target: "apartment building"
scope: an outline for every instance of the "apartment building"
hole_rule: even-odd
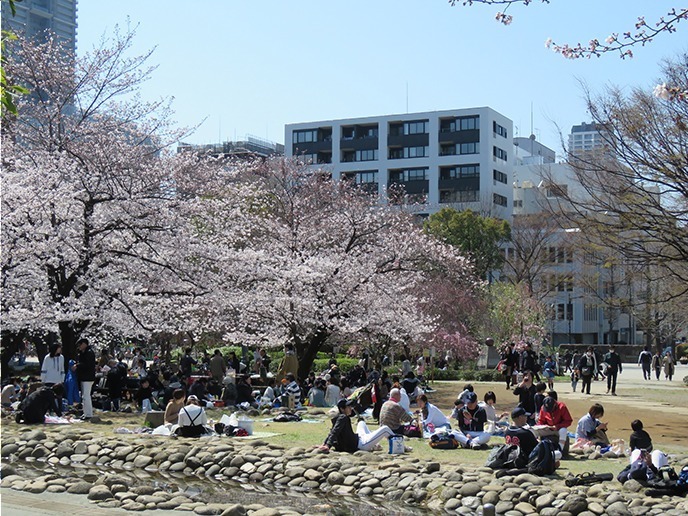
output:
[[[403,202],[415,206],[414,210],[421,215],[433,213],[446,206],[462,209],[468,208],[507,220],[511,217],[512,195],[513,124],[510,119],[488,107],[473,108],[289,124],[285,128],[285,152],[287,157],[297,157],[313,165],[330,171],[334,180],[350,180],[380,195],[382,199],[397,202],[387,194],[402,189],[405,194]]]
[[[15,3],[16,17],[11,15],[7,0],[2,0],[2,27],[16,32],[23,33],[28,37],[39,37],[48,29],[55,33],[66,45],[68,51],[73,55],[76,49],[77,15],[77,0],[24,0]]]

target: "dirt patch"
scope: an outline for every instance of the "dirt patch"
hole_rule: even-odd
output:
[[[645,428],[653,439],[654,447],[676,452],[688,452],[688,441],[685,436],[688,426],[688,390],[684,387],[658,383],[645,385],[641,382],[633,381],[617,388],[618,396],[599,394],[584,395],[579,392],[572,392],[570,384],[560,383],[555,385],[560,400],[566,404],[574,420],[569,430],[575,433],[575,426],[579,418],[586,414],[593,403],[601,403],[605,408],[605,415],[602,419],[609,424],[609,434],[611,438],[622,438],[628,443],[631,432],[631,422],[636,419],[642,420]],[[481,401],[487,390],[495,392],[497,399],[497,413],[512,411],[518,400],[511,390],[506,390],[504,383],[491,383],[471,382]],[[433,386],[437,391],[431,394],[431,402],[448,414],[451,410],[453,403],[465,382],[436,382]],[[606,385],[601,382],[593,382],[591,392],[606,392]]]

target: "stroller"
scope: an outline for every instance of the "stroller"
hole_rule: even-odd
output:
[[[356,403],[353,407],[354,412],[359,416],[374,405],[373,394],[373,389],[374,383],[370,382],[368,385],[355,389],[347,399],[356,401]]]

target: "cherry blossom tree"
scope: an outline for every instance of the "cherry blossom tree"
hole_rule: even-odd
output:
[[[218,264],[218,274],[226,276],[223,281],[229,295],[219,294],[213,308],[223,311],[217,315],[227,326],[227,338],[231,341],[275,346],[290,342],[295,345],[300,363],[300,374],[307,374],[317,353],[330,337],[351,335],[354,340],[377,335],[386,341],[403,342],[423,339],[437,328],[432,314],[420,309],[419,286],[438,264],[451,269],[454,279],[470,289],[474,283],[472,267],[469,261],[451,248],[424,234],[406,213],[393,206],[381,206],[376,198],[346,182],[333,182],[326,173],[311,170],[303,164],[286,160],[271,160],[249,166],[238,172],[242,185],[248,184],[255,190],[243,192],[242,223],[244,238],[237,238],[235,221],[220,217],[206,218],[202,224],[220,249],[234,249],[226,266]],[[234,194],[226,188],[219,197],[233,198]]]
[[[120,332],[140,332],[146,318],[136,312],[129,299],[135,295],[145,299],[151,284],[174,295],[179,285],[190,283],[162,250],[179,246],[181,238],[174,220],[180,216],[175,207],[179,202],[163,187],[185,168],[198,166],[190,159],[165,153],[164,143],[175,134],[169,128],[166,102],[143,103],[135,99],[123,104],[116,101],[124,95],[131,95],[151,71],[145,67],[146,57],[125,58],[133,34],[117,35],[109,46],[106,42],[83,59],[76,60],[51,36],[42,44],[20,39],[6,66],[13,79],[33,92],[18,100],[18,116],[6,122],[2,161],[3,184],[2,265],[4,344],[11,342],[11,337],[28,331],[52,331],[59,333],[66,356],[73,356],[76,338],[106,327],[116,328]]]
[[[632,47],[643,46],[651,42],[658,37],[677,32],[679,22],[688,20],[688,8],[682,7],[668,8],[666,15],[661,17],[657,21],[647,22],[643,16],[638,17],[634,27],[623,33],[612,33],[602,39],[594,38],[587,43],[565,44],[557,44],[550,38],[546,39],[545,46],[566,58],[572,59],[598,57],[606,53],[615,52],[623,59],[633,57]],[[495,20],[505,25],[509,25],[514,21],[513,16],[506,12],[512,4],[530,5],[534,0],[448,0],[452,6],[459,4],[466,6],[477,4],[497,5],[504,6],[503,10],[496,13]],[[549,4],[551,0],[540,0],[544,4]]]

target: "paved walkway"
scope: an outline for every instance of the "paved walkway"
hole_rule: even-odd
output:
[[[122,509],[109,509],[101,508],[89,501],[85,495],[78,495],[66,493],[49,493],[33,494],[7,489],[0,489],[0,501],[2,516],[36,516],[55,515],[86,516],[121,516],[131,513]],[[177,511],[161,510],[147,510],[136,513],[141,515],[172,516],[181,514]]]

